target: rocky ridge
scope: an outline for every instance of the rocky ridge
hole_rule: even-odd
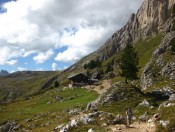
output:
[[[114,53],[118,51],[128,43],[132,43],[137,41],[138,39],[143,38],[143,39],[149,36],[155,35],[163,30],[163,26],[168,18],[172,15],[171,14],[170,10],[171,6],[170,6],[173,2],[173,0],[165,0],[167,1],[161,0],[145,0],[141,7],[138,11],[137,14],[132,14],[129,20],[125,26],[115,33],[112,36],[105,44],[106,45],[102,47],[98,50],[104,50],[104,48],[107,48],[107,52],[100,56],[100,59],[103,60],[107,59],[109,55],[110,56],[114,54]]]
[[[96,51],[84,57],[79,61],[70,67],[65,71],[63,72],[73,72],[76,70],[82,70],[84,65],[93,59],[97,59],[101,61],[102,62],[106,60],[112,56],[112,55],[116,54],[124,48],[126,44],[130,43],[131,44],[135,43],[136,42],[140,39],[145,39],[148,37],[154,36],[161,32],[163,32],[167,21],[172,15],[172,6],[175,2],[174,0],[144,0],[144,1],[140,8],[136,14],[131,14],[131,15],[126,25],[116,32],[106,41],[102,47],[101,47]],[[171,28],[166,26],[167,30],[167,31]]]
[[[175,39],[175,33],[172,29],[173,25],[173,22],[175,18],[171,18],[171,19],[167,21],[165,28],[164,35],[162,41],[160,45],[154,52],[151,59],[150,60],[144,69],[144,70],[141,77],[141,87],[144,89],[153,85],[156,81],[160,81],[165,79],[165,78],[169,80],[175,80],[175,65],[173,57],[173,55],[171,55],[171,51],[170,50],[171,46],[171,42]]]
[[[9,75],[8,71],[4,70],[1,70],[0,73],[0,77],[7,76]]]

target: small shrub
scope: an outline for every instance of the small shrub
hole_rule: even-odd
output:
[[[87,69],[88,67],[88,65],[86,63],[84,66],[84,69]]]
[[[113,69],[112,65],[108,63],[106,68],[105,73],[107,73],[113,71]]]
[[[57,81],[54,82],[54,86],[55,88],[59,87],[59,82]]]

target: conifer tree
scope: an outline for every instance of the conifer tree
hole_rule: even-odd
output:
[[[125,82],[128,83],[128,80],[133,80],[138,78],[137,75],[137,74],[139,70],[138,63],[139,63],[139,59],[137,55],[137,51],[136,53],[132,45],[128,44],[127,43],[125,50],[124,48],[124,52],[121,58],[120,69],[121,67],[121,76],[124,77],[125,77]]]

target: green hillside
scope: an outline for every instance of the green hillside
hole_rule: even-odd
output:
[[[0,100],[7,99],[7,100],[10,99],[15,100],[13,99],[19,98],[30,95],[31,94],[36,93],[44,84],[46,82],[51,78],[57,75],[59,73],[57,72],[48,72],[50,71],[42,72],[30,72],[25,71],[27,72],[20,72],[14,73],[6,77],[0,77]]]
[[[8,120],[14,120],[18,122],[18,124],[20,124],[22,128],[32,130],[33,132],[42,131],[53,130],[54,127],[61,123],[66,123],[69,119],[71,116],[67,112],[71,109],[77,109],[80,111],[85,109],[88,102],[93,101],[97,97],[97,93],[92,91],[89,91],[85,89],[78,88],[73,90],[67,89],[64,90],[60,88],[59,89],[55,89],[49,90],[49,91],[39,95],[35,96],[31,96],[29,100],[19,99],[21,100],[16,101],[13,103],[6,105],[1,105],[0,108],[1,112],[0,113],[0,124],[5,122]],[[64,100],[61,101],[57,100],[56,97],[60,97]],[[33,129],[32,124],[35,124],[34,128]],[[25,120],[30,119],[30,122]]]

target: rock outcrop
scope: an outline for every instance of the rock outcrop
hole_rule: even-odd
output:
[[[169,17],[170,18],[171,14],[172,16],[171,9],[174,2],[175,4],[174,0],[145,0],[142,5],[141,7],[136,14],[132,14],[129,20],[125,26],[118,31],[113,34],[111,38],[110,38],[106,41],[105,45],[95,52],[99,56],[99,60],[103,61],[104,60],[108,58],[125,46],[125,44],[134,42],[141,38],[143,39],[156,34],[164,30],[164,25]],[[106,52],[102,52],[104,51],[104,48]]]
[[[5,124],[0,126],[0,132],[10,132],[14,131],[19,130],[20,126],[14,121],[10,122],[8,122]]]
[[[154,52],[151,59],[144,69],[144,70],[141,77],[141,87],[144,89],[151,86],[157,81],[161,81],[165,78],[166,78],[170,80],[174,80],[175,78],[175,65],[174,61],[169,58],[168,60],[167,57],[169,53],[171,57],[170,49],[171,47],[171,42],[174,38],[175,40],[175,32],[170,30],[170,32],[165,34],[165,35],[160,45]]]
[[[65,71],[70,72],[75,69],[82,69],[84,65],[93,59],[97,59],[101,61],[101,62],[107,59],[113,55],[117,53],[123,48],[124,48],[126,44],[130,43],[131,44],[139,40],[140,39],[145,39],[148,37],[153,36],[163,31],[165,24],[167,21],[172,15],[172,6],[175,2],[174,0],[144,0],[143,4],[142,5],[136,14],[131,14],[131,15],[127,23],[121,29],[116,32],[106,41],[102,47],[101,47],[96,51],[84,57],[78,62]],[[166,30],[168,31],[171,27],[171,25],[167,25]]]

